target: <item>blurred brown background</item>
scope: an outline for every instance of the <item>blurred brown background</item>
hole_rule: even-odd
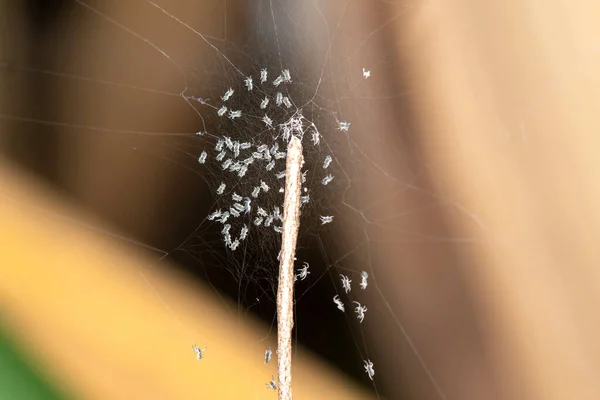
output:
[[[596,132],[598,128],[598,7],[588,2],[522,1],[497,4],[431,1],[418,3],[361,1],[317,6],[279,3],[280,9],[301,13],[308,28],[324,18],[334,27],[337,15],[344,15],[339,41],[354,50],[363,38],[376,31],[356,63],[391,59],[373,78],[375,85],[390,82],[401,96],[353,120],[354,140],[368,153],[384,154],[383,164],[409,186],[398,192],[378,183],[379,173],[364,168],[361,192],[368,205],[381,198],[379,215],[394,215],[396,209],[412,210],[433,201],[440,206],[413,213],[399,222],[401,230],[386,225],[369,230],[369,253],[352,255],[357,271],[368,256],[384,297],[374,295],[366,333],[369,352],[375,362],[377,388],[390,399],[600,399],[600,362],[598,305],[600,272],[594,238],[598,236]],[[73,2],[32,2],[3,2],[0,143],[7,160],[2,163],[0,302],[8,321],[41,360],[85,398],[234,398],[250,392],[258,398],[274,393],[252,392],[265,373],[250,360],[261,357],[263,346],[246,348],[266,335],[272,310],[264,309],[242,322],[232,320],[228,308],[235,308],[235,289],[217,277],[218,292],[203,283],[197,260],[174,252],[161,265],[149,268],[160,254],[141,255],[143,247],[106,234],[109,230],[162,250],[176,248],[211,205],[207,186],[194,174],[184,175],[164,136],[130,134],[127,130],[150,132],[194,132],[195,114],[177,98],[55,75],[67,59],[71,76],[94,77],[169,90],[183,86],[171,63],[148,46]],[[298,320],[300,349],[293,382],[299,398],[370,398],[372,391],[338,372],[366,381],[353,341],[321,305],[330,300],[330,293],[315,288],[308,305],[316,322]],[[176,60],[204,58],[197,37],[143,2],[88,2],[169,52]],[[227,9],[228,35],[243,35],[252,6],[242,3],[174,1],[167,6],[172,13],[220,38],[224,23],[215,18]],[[188,346],[204,336],[216,343],[210,367],[201,372]],[[449,240],[408,240],[410,230]],[[329,360],[328,366],[304,353],[309,348]],[[82,126],[107,126],[107,132],[85,130]],[[400,322],[412,341],[401,335]],[[424,363],[440,388],[433,385]]]

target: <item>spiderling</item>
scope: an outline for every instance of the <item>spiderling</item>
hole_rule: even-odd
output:
[[[323,178],[322,183],[323,185],[327,185],[328,184],[334,179],[333,175],[330,174]]]
[[[269,99],[266,95],[263,100],[261,102],[260,107],[261,109],[265,109],[267,106],[269,102]]]
[[[364,364],[365,370],[367,373],[370,379],[373,380],[373,375],[374,377],[375,373],[373,366],[373,362],[369,360],[364,360]]]
[[[366,289],[368,284],[367,281],[368,277],[368,273],[366,271],[362,271],[361,275],[361,279],[360,286],[362,290],[364,290]]]
[[[348,293],[351,291],[351,279],[347,276],[340,274],[341,279],[342,283],[342,286],[345,292]]]
[[[343,131],[348,132],[350,128],[351,124],[351,123],[343,121],[339,122],[338,123],[338,129],[339,131]]]
[[[336,307],[343,312],[345,312],[345,308],[342,302],[339,297],[339,295],[335,295],[333,298],[334,303],[338,306]]]
[[[327,224],[332,222],[334,217],[332,216],[320,216],[321,225]]]
[[[242,112],[241,110],[237,110],[233,111],[233,110],[229,112],[228,117],[233,120],[233,119],[240,118],[242,116]]]
[[[367,312],[367,308],[366,306],[362,306],[359,302],[355,301],[352,302],[357,305],[355,309],[355,311],[357,314],[357,318],[361,324],[363,322],[365,315],[366,310]]]
[[[275,379],[272,375],[272,380],[266,384],[266,385],[268,389],[272,389],[276,391],[277,390],[277,386],[275,380]]]
[[[229,100],[233,94],[234,92],[235,91],[231,88],[230,87],[222,97],[222,100],[225,101]]]
[[[249,76],[244,80],[244,84],[245,84],[248,91],[252,91],[253,89],[253,80],[251,76]]]
[[[298,270],[298,274],[294,276],[294,281],[295,281],[299,278],[301,279],[299,280],[304,280],[310,272],[309,270],[308,272],[309,265],[307,262],[303,262],[303,267],[299,269]]]
[[[192,345],[192,346],[194,353],[195,351],[196,357],[199,361],[200,360],[203,358],[203,354],[207,347],[206,347],[202,349],[198,348],[196,344]]]
[[[273,85],[277,87],[278,86],[284,81],[283,77],[281,76],[277,77],[273,82]]]

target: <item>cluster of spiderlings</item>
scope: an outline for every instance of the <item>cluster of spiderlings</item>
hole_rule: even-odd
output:
[[[215,176],[221,176],[216,185],[215,191],[219,207],[208,216],[209,220],[222,224],[221,233],[225,247],[235,251],[248,237],[250,230],[270,230],[277,233],[282,233],[283,211],[283,201],[287,145],[292,136],[296,136],[314,149],[320,149],[321,135],[315,123],[304,117],[302,110],[295,105],[289,93],[288,86],[292,81],[290,71],[284,68],[275,79],[269,80],[268,69],[260,69],[258,77],[248,76],[227,89],[219,97],[219,104],[212,104],[217,120],[217,131],[214,146],[201,152],[197,161],[202,164],[216,161]],[[322,154],[313,169],[312,176],[317,174],[319,184],[327,185],[335,178],[329,171],[334,158],[329,154]],[[307,185],[308,165],[303,165],[302,180],[301,208],[311,202],[311,192]],[[321,215],[318,220],[322,224],[332,223],[334,217]],[[338,130],[348,131],[350,123],[338,121]],[[207,101],[203,100],[202,105],[208,105]]]

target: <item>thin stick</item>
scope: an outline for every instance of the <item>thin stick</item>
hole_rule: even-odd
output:
[[[286,166],[286,182],[284,204],[282,239],[280,258],[279,277],[277,300],[278,337],[278,400],[292,400],[291,380],[292,354],[293,302],[294,270],[295,253],[299,227],[301,184],[301,170],[303,158],[302,153],[302,145],[300,139],[292,135],[287,151]]]

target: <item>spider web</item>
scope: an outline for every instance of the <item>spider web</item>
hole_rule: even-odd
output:
[[[411,93],[390,72],[398,68],[391,51],[376,47],[387,41],[398,18],[414,7],[401,9],[379,4],[383,12],[360,24],[359,13],[366,8],[357,0],[336,4],[294,1],[216,2],[204,5],[200,15],[194,1],[179,1],[176,7],[165,1],[137,0],[128,3],[133,13],[115,13],[116,2],[81,0],[68,7],[69,18],[87,29],[103,32],[95,48],[76,41],[74,46],[88,56],[86,61],[67,60],[49,69],[21,65],[16,67],[25,74],[42,75],[58,85],[74,82],[86,91],[107,91],[123,109],[123,118],[108,118],[103,104],[91,103],[97,114],[81,115],[75,110],[54,121],[32,112],[2,114],[2,118],[20,124],[39,124],[69,129],[73,138],[106,136],[130,161],[124,168],[140,168],[148,160],[170,168],[169,179],[182,183],[168,186],[175,192],[164,208],[178,208],[174,199],[185,197],[199,206],[156,223],[173,242],[158,246],[169,259],[192,267],[219,293],[236,298],[239,313],[253,312],[274,325],[279,239],[276,216],[266,227],[266,220],[283,202],[283,179],[276,177],[285,167],[285,158],[275,157],[286,149],[285,125],[295,121],[302,132],[305,158],[303,192],[308,198],[302,209],[296,268],[307,262],[311,274],[295,283],[295,342],[313,348],[326,357],[337,358],[344,371],[372,387],[378,397],[394,393],[377,379],[382,375],[394,378],[394,372],[377,369],[380,364],[393,371],[395,365],[373,341],[379,338],[368,325],[377,317],[377,329],[386,330],[391,343],[402,342],[416,362],[436,397],[446,398],[442,389],[400,321],[401,311],[389,300],[394,287],[377,281],[381,247],[410,246],[420,242],[430,247],[471,240],[427,231],[402,228],[409,219],[445,207],[464,213],[458,204],[421,184],[424,171],[407,130],[395,115],[398,101]],[[127,117],[136,107],[153,109],[154,98],[160,98],[167,118]],[[368,307],[363,323],[358,322],[353,301]],[[405,203],[403,194],[418,191],[422,204]],[[365,372],[363,361],[372,359],[376,373],[372,381]],[[352,290],[347,293],[342,286],[341,274],[352,280]],[[345,313],[337,310],[332,298],[337,295],[345,306]],[[223,219],[223,212],[237,209],[240,216]],[[359,287],[363,271],[368,274],[366,290]],[[144,70],[132,61],[137,58],[148,60]],[[252,160],[244,174],[239,173],[244,160]],[[111,51],[114,46],[128,47],[127,53]],[[100,161],[109,163],[111,155],[103,151]],[[344,354],[327,353],[334,346]],[[333,216],[332,223],[322,224],[326,216]],[[230,241],[223,230],[228,223]],[[268,215],[257,214],[260,206]],[[327,334],[314,333],[327,327]],[[338,343],[346,341],[351,350]],[[252,205],[246,214],[245,202]],[[241,240],[242,228],[248,231]],[[262,108],[265,97],[270,103]],[[151,237],[137,240],[152,242]]]

